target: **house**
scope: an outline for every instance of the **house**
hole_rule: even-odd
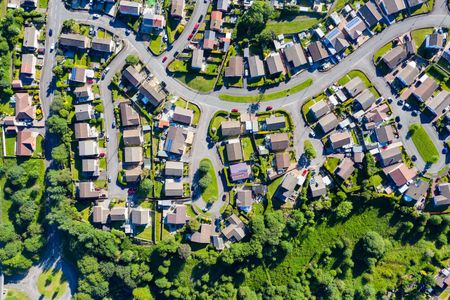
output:
[[[438,117],[439,117],[444,113],[446,112],[446,108],[450,106],[450,93],[444,90],[440,92],[438,92],[440,93],[433,97],[428,99],[425,103],[427,108],[430,112]]]
[[[285,202],[292,197],[294,193],[297,186],[297,179],[293,174],[289,173],[284,176],[282,183],[279,186],[276,192],[275,197],[279,200],[283,202]]]
[[[364,110],[364,111],[370,108],[376,101],[376,100],[373,94],[369,89],[366,89],[358,95],[356,97],[353,105],[358,109],[358,108]]]
[[[342,147],[349,145],[352,143],[352,138],[351,134],[347,131],[343,131],[345,132],[337,132],[330,135],[329,138],[330,143],[333,149],[335,150]]]
[[[32,81],[36,79],[35,75],[36,71],[37,57],[33,54],[22,54],[22,62],[20,70],[20,78],[23,80],[27,80]]]
[[[73,67],[69,76],[69,80],[73,83],[78,84],[85,84],[87,79],[86,73],[86,69],[84,68]]]
[[[190,125],[192,121],[194,116],[194,112],[192,110],[183,108],[176,105],[172,119],[173,121],[184,124],[189,125]]]
[[[276,171],[279,172],[285,172],[290,166],[290,156],[288,152],[280,152],[275,154],[275,163]]]
[[[415,6],[421,5],[425,2],[421,0],[406,0],[407,3],[410,8],[417,7]]]
[[[362,19],[356,16],[356,17],[347,22],[343,29],[346,34],[352,41],[356,41],[358,38],[367,28],[365,24]]]
[[[140,85],[139,90],[141,97],[141,101],[145,104],[146,104],[150,103],[153,107],[157,107],[163,102],[166,97],[166,95],[159,84],[156,80],[146,80]]]
[[[355,77],[345,84],[343,88],[349,97],[354,97],[363,91],[366,87],[364,83],[360,77],[358,76]]]
[[[421,179],[418,180],[418,181],[413,184],[411,184],[407,191],[404,195],[404,200],[408,202],[412,201],[413,200],[417,202],[420,201],[424,200],[427,194],[428,190],[430,186],[429,183]]]
[[[171,176],[182,177],[184,172],[184,163],[180,161],[166,161],[165,166],[165,176]]]
[[[390,15],[398,13],[406,9],[406,6],[404,1],[402,0],[378,0],[378,3],[381,8],[385,11],[387,15]]]
[[[329,17],[333,24],[337,26],[342,22],[342,20],[338,13],[336,11],[332,13],[331,13]]]
[[[333,130],[338,126],[339,122],[336,116],[332,113],[330,113],[323,117],[319,120],[318,124],[322,131],[325,134]]]
[[[145,78],[135,67],[130,65],[123,71],[122,76],[130,83],[132,87],[137,88],[141,82],[143,82]]]
[[[100,205],[95,205],[97,206],[94,206],[92,214],[92,221],[93,223],[106,224],[109,216],[109,210]]]
[[[124,150],[124,163],[135,164],[141,163],[143,160],[143,148],[139,146],[137,147],[125,147]]]
[[[136,17],[140,16],[142,8],[142,4],[138,2],[122,0],[119,3],[119,12],[124,15],[136,16]]]
[[[222,12],[220,11],[213,11],[211,12],[210,25],[210,29],[216,31],[220,32],[222,27],[222,21],[223,23],[222,16]]]
[[[158,32],[164,29],[166,25],[166,21],[164,16],[162,15],[158,15],[154,14],[152,10],[146,10],[148,11],[144,11],[142,19],[141,27],[140,28],[141,32],[146,33],[150,33],[154,31]]]
[[[212,241],[213,245],[216,250],[221,251],[225,249],[225,245],[222,237],[220,237],[217,235],[212,235]]]
[[[250,166],[248,165],[244,162],[240,163],[234,164],[229,167],[229,168],[231,179],[231,181],[239,181],[244,180],[249,178],[251,173]]]
[[[252,207],[253,201],[252,191],[248,189],[244,190],[245,189],[239,189],[236,194],[236,205],[238,209],[246,212],[249,213]]]
[[[374,125],[382,122],[388,118],[389,116],[390,110],[389,106],[385,103],[384,104],[376,106],[376,107],[368,111],[363,117],[366,123],[366,128],[368,123],[369,124],[373,123]]]
[[[99,160],[97,159],[82,159],[82,172],[87,175],[94,176],[98,176],[100,175]]]
[[[390,69],[392,69],[402,62],[407,59],[410,53],[408,52],[406,47],[403,45],[398,45],[390,50],[385,54],[383,55],[382,60]]]
[[[380,158],[381,164],[384,168],[385,167],[395,164],[401,161],[402,161],[402,151],[401,147],[392,147],[387,149],[380,151]]]
[[[314,63],[319,62],[327,58],[328,58],[328,53],[326,49],[320,41],[316,41],[309,44],[308,49],[307,47],[308,51],[309,52]]]
[[[74,105],[75,111],[75,116],[77,121],[83,121],[90,120],[94,118],[94,111],[93,107],[89,104],[88,103],[86,104],[82,104]]]
[[[128,167],[124,170],[125,172],[123,176],[123,180],[128,183],[134,183],[140,180],[141,174],[141,165],[139,164],[135,164],[130,167]]]
[[[238,121],[232,120],[228,120],[230,121],[223,121],[221,124],[221,133],[223,137],[236,136],[240,135],[241,133],[241,123]]]
[[[383,169],[383,172],[393,180],[397,187],[400,187],[409,182],[416,176],[417,172],[418,171],[414,168],[409,169],[405,164],[401,162],[387,167]]]
[[[97,138],[98,136],[97,129],[93,126],[92,128],[90,124],[86,122],[81,122],[83,123],[75,123],[74,125],[75,139],[77,140],[88,139]]]
[[[78,187],[78,197],[81,199],[95,199],[100,197],[100,191],[95,188],[94,182],[90,181],[82,181],[84,182],[79,182]]]
[[[202,49],[195,48],[193,51],[191,63],[191,68],[199,70],[202,69],[203,65],[204,55],[204,50]]]
[[[266,129],[269,130],[276,130],[283,129],[286,127],[286,123],[285,118],[286,117],[282,116],[271,115],[268,119],[267,117],[265,121],[266,123]]]
[[[383,125],[385,126],[381,126],[375,129],[375,133],[378,143],[383,144],[389,143],[393,141],[395,137],[394,132],[392,125]]]
[[[79,141],[79,156],[83,157],[86,156],[98,156],[99,154],[99,149],[97,141],[93,140],[83,140]]]
[[[445,183],[441,183],[437,185],[437,189],[439,193],[439,194],[434,196],[434,205],[437,206],[446,205],[450,205],[450,183],[446,182]]]
[[[38,133],[26,130],[22,130],[17,132],[16,143],[16,151],[15,149],[16,156],[27,157],[31,157],[36,149],[36,142],[38,134]]]
[[[31,26],[29,27],[25,27],[22,45],[22,50],[25,51],[31,51],[33,52],[37,50],[39,46],[38,40],[39,32],[35,27]]]
[[[243,73],[243,58],[239,56],[234,56],[229,59],[228,65],[225,69],[225,77],[242,77]]]
[[[137,208],[133,208],[131,212],[131,220],[132,224],[139,226],[145,225],[143,226],[145,226],[149,224],[150,222],[150,210],[145,208],[139,207]]]
[[[61,34],[59,38],[59,45],[63,47],[70,48],[76,48],[80,50],[85,50],[90,47],[90,41],[89,37],[79,34]]]
[[[213,226],[210,224],[202,224],[199,232],[196,232],[192,234],[191,238],[191,242],[195,243],[204,244],[209,244],[211,240],[211,236],[213,232]]]
[[[182,155],[184,151],[184,145],[187,135],[183,130],[182,128],[170,126],[169,128],[164,146],[164,151],[165,151],[178,155]]]
[[[115,44],[114,43],[112,40],[112,38],[102,38],[94,37],[92,41],[91,48],[93,50],[100,52],[110,53],[114,51]]]
[[[277,152],[286,150],[289,146],[290,141],[289,136],[287,133],[277,133],[269,135],[270,143],[270,147],[272,151]]]
[[[313,116],[315,120],[318,120],[323,116],[332,111],[326,101],[322,100],[313,104],[310,108],[308,113],[313,115],[311,116]]]
[[[349,46],[349,44],[341,30],[337,27],[336,27],[327,34],[324,38],[324,43],[328,46],[330,51],[333,55],[339,53],[344,50]]]
[[[175,18],[180,19],[184,17],[185,1],[186,0],[172,0],[171,3],[171,16]]]
[[[188,219],[186,212],[186,206],[184,205],[175,205],[175,207],[173,211],[168,213],[166,217],[166,223],[173,226],[178,226],[183,225],[183,226],[187,223]]]
[[[217,44],[216,35],[215,31],[210,30],[206,30],[204,33],[203,44],[203,49],[208,50],[213,50],[216,46]]]
[[[419,86],[414,89],[413,94],[419,101],[425,102],[430,98],[440,85],[432,78],[425,75],[423,75],[427,77],[423,81],[422,79],[424,78],[421,78]]]
[[[445,44],[445,42],[444,42],[446,37],[445,34],[436,32],[435,33],[428,35],[425,40],[425,47],[429,49],[439,50],[440,49],[444,48]]]
[[[370,1],[360,8],[358,12],[361,17],[365,20],[366,24],[370,27],[372,27],[376,25],[382,20],[382,16],[380,12],[378,10],[376,6],[373,2]]]
[[[175,182],[166,180],[164,186],[164,195],[167,197],[182,197],[184,192],[183,185],[183,183],[181,182]]]
[[[351,158],[347,157],[345,157],[341,162],[337,168],[336,171],[336,175],[338,175],[341,179],[345,181],[346,180],[351,176],[355,169],[354,164],[354,163]]]
[[[315,174],[311,179],[309,185],[310,190],[313,198],[322,197],[320,196],[326,195],[327,191],[326,186],[325,184],[322,176],[318,174]]]
[[[273,53],[266,58],[266,63],[268,67],[269,73],[270,75],[274,75],[282,73],[284,74],[284,67],[282,62],[281,57],[279,53]]]
[[[243,222],[234,214],[233,213],[227,220],[228,225],[222,230],[222,234],[227,240],[232,241],[236,241],[236,242],[240,241],[244,238],[246,234],[244,230],[245,226]]]
[[[231,162],[235,161],[239,161],[243,159],[242,147],[239,139],[234,139],[236,140],[229,140],[227,144],[226,145],[226,153],[228,161],[232,161]]]
[[[121,118],[121,124],[123,127],[132,126],[139,126],[140,124],[140,119],[139,115],[136,111],[131,105],[131,102],[127,101],[124,101],[119,103],[120,112]]]
[[[257,78],[261,77],[265,75],[265,71],[263,62],[258,55],[253,55],[248,58],[249,71],[251,79],[252,78]]]
[[[420,70],[418,69],[415,61],[409,61],[404,68],[401,69],[397,74],[396,79],[398,79],[403,85],[407,87],[411,85],[419,74]]]
[[[20,122],[25,121],[27,122],[32,121],[36,118],[36,111],[35,106],[32,105],[32,96],[27,93],[17,93],[14,95],[15,103],[15,120]]]
[[[308,63],[308,62],[302,47],[300,43],[294,43],[294,45],[290,47],[286,47],[284,50],[285,57],[291,68],[297,68]]]
[[[141,130],[138,126],[134,128],[125,128],[123,131],[123,142],[126,147],[133,146],[137,146],[142,145],[143,141],[143,135]]]
[[[218,0],[217,3],[217,10],[224,12],[227,12],[229,8],[230,2],[230,0]]]
[[[79,86],[74,89],[74,94],[77,100],[77,102],[85,102],[92,101],[94,100],[94,96],[92,91],[91,86],[85,85],[81,86]]]
[[[128,208],[126,207],[122,207],[116,206],[110,209],[110,220],[113,222],[124,222],[128,220],[129,216]]]

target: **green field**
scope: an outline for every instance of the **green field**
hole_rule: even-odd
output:
[[[318,24],[322,20],[315,18],[310,18],[306,16],[300,16],[295,18],[295,19],[291,21],[277,22],[271,22],[267,24],[265,30],[272,31],[276,34],[284,34],[297,33],[301,31],[306,30]]]
[[[9,288],[8,287],[8,291],[5,298],[3,299],[8,300],[28,300],[29,298],[24,292],[17,290]]]
[[[374,62],[377,63],[379,59],[383,56],[390,50],[393,48],[393,43],[391,42],[389,42],[375,52],[374,57]]]
[[[415,123],[417,124],[412,124],[409,128],[409,132],[411,136],[412,140],[418,151],[423,160],[428,163],[436,163],[439,158],[439,153],[431,138],[429,136],[425,130],[422,125]]]
[[[39,276],[37,284],[39,292],[46,298],[51,299],[57,299],[61,297],[64,293],[68,285],[64,278],[61,270],[59,268],[58,270],[54,269],[49,269],[44,272]]]
[[[213,202],[217,200],[219,195],[218,194],[218,186],[215,169],[212,163],[209,159],[202,159],[200,163],[205,162],[209,164],[209,169],[208,173],[211,178],[211,183],[207,188],[202,191],[202,199],[207,202]]]
[[[179,80],[186,85],[191,88],[197,91],[202,92],[208,92],[214,89],[216,78],[215,76],[210,76],[198,74],[187,73],[183,73],[179,72],[181,73],[175,73],[175,78]]]

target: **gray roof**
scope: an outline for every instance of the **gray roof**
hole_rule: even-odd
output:
[[[309,43],[308,49],[313,61],[316,62],[320,61],[328,57],[328,53],[326,49],[320,41],[317,41],[310,44]]]
[[[247,190],[241,189],[237,191],[236,196],[236,205],[239,207],[251,206],[253,203],[253,199],[252,192],[251,190]]]
[[[168,182],[167,179],[164,186],[164,190],[165,196],[180,197],[184,196],[183,195],[183,183],[181,182]]]
[[[398,162],[402,160],[402,151],[400,147],[391,147],[391,148],[384,150],[380,151],[380,155],[382,163],[384,167],[389,166]]]
[[[382,126],[375,129],[376,136],[379,143],[386,143],[391,141],[395,138],[394,133],[393,127],[390,125],[384,125],[386,126]]]
[[[143,140],[141,129],[138,127],[134,128],[125,128],[123,131],[123,137],[124,145],[127,146],[136,146],[141,145],[141,144]]]
[[[22,45],[26,48],[37,49],[39,45],[38,42],[38,33],[39,33],[35,27],[31,26],[32,27],[25,27],[24,32],[23,42]]]
[[[114,44],[111,38],[102,38],[94,37],[92,41],[91,48],[94,50],[102,52],[112,52],[114,48]]]
[[[226,151],[227,157],[229,161],[238,161],[243,159],[243,156],[242,149],[240,141],[239,142],[231,143],[227,143],[226,147]]]
[[[280,73],[284,71],[284,69],[280,54],[278,53],[274,53],[266,58],[266,62],[268,67],[269,73],[272,75]]]
[[[450,93],[444,90],[440,92],[439,93],[439,94],[433,97],[428,99],[426,102],[427,108],[439,116],[444,113],[444,109],[448,106],[450,105]]]
[[[230,2],[229,0],[218,0],[217,3],[217,10],[226,11],[228,10]]]
[[[285,51],[286,60],[294,66],[292,67],[298,67],[303,65],[307,63],[308,62],[305,55],[302,47],[301,44],[295,43],[294,45],[290,47],[286,47],[284,51]]]
[[[132,86],[136,87],[145,79],[143,75],[133,66],[129,65],[123,72],[122,75],[129,81]]]
[[[137,207],[139,208],[134,208],[131,212],[131,220],[134,225],[146,225],[150,223],[150,210],[145,208]]]
[[[227,121],[223,121],[221,124],[221,132],[222,136],[226,137],[227,136],[235,136],[240,135],[241,131],[241,124],[239,121],[233,120],[229,120]]]
[[[267,126],[267,130],[276,130],[281,129],[286,127],[286,121],[284,116],[277,116],[273,115],[271,116],[265,120]]]
[[[382,14],[378,11],[377,7],[374,3],[369,1],[363,6],[358,11],[361,16],[367,23],[370,27],[375,26],[382,18]]]
[[[394,14],[406,9],[406,6],[404,1],[402,0],[380,0],[381,5],[384,7],[388,15]]]
[[[353,78],[348,82],[344,85],[344,88],[348,94],[352,97],[354,97],[360,93],[366,88],[364,83],[360,77],[358,76],[357,76]]]
[[[63,46],[69,47],[73,47],[81,49],[85,49],[89,47],[89,38],[83,35],[79,34],[61,34],[59,40],[59,44]]]
[[[276,198],[280,200],[285,202],[293,193],[294,192],[297,185],[297,178],[289,172],[284,178],[282,182],[279,186],[276,192]]]
[[[326,186],[321,175],[316,174],[313,177],[310,181],[309,185],[312,197],[319,197],[326,194],[327,192]]]
[[[173,121],[189,125],[190,124],[191,124],[194,114],[194,113],[192,110],[183,108],[176,105],[173,116]]]
[[[243,58],[239,56],[234,56],[229,59],[228,65],[225,69],[225,77],[241,77],[243,74]]]
[[[140,125],[140,119],[139,115],[136,111],[131,105],[131,102],[127,101],[123,102],[120,102],[119,106],[121,115],[121,125],[124,126],[136,126]]]
[[[384,55],[383,55],[382,59],[387,66],[392,69],[407,58],[409,54],[405,46],[401,45],[395,47],[390,50]]]
[[[310,112],[312,113],[316,120],[320,118],[331,111],[330,107],[328,105],[325,100],[321,100],[317,102],[310,107]]]
[[[415,62],[410,62],[402,69],[401,69],[397,75],[398,80],[399,79],[407,86],[411,85],[419,74],[420,72],[418,68],[416,66]]]
[[[165,175],[168,176],[183,176],[184,164],[183,162],[179,161],[166,161],[165,168]]]
[[[286,150],[289,146],[289,135],[286,133],[276,133],[270,135],[270,142],[271,150],[274,151],[282,151]]]
[[[365,89],[363,92],[358,95],[355,99],[356,103],[358,103],[363,110],[367,110],[369,108],[374,104],[376,100],[373,94],[369,89]]]
[[[346,180],[350,177],[355,169],[354,164],[354,163],[350,158],[346,157],[341,161],[341,162],[336,170],[337,171],[336,173],[341,179],[345,181]]]
[[[172,153],[180,155],[183,154],[185,139],[186,141],[186,135],[183,130],[183,129],[179,127],[175,127],[171,126],[169,128],[164,146],[164,150],[169,152]]]
[[[318,124],[324,133],[327,133],[333,130],[337,127],[339,122],[336,116],[332,113],[330,113],[319,120]]]
[[[249,66],[250,77],[254,78],[258,77],[263,76],[265,75],[265,71],[263,62],[260,58],[259,56],[255,55],[253,56],[251,56],[248,58]]]
[[[203,63],[204,54],[204,50],[195,48],[193,51],[192,56],[191,67],[194,68],[199,69],[202,67]]]
[[[125,147],[124,154],[124,162],[127,163],[138,163],[142,162],[143,158],[143,148],[141,147]]]
[[[152,80],[148,80],[143,82],[139,88],[139,91],[142,95],[144,97],[155,107],[159,106],[166,96],[165,92],[163,91],[161,87],[156,81]]]
[[[347,145],[351,143],[352,142],[352,138],[350,133],[347,131],[343,131],[345,132],[338,132],[331,134],[329,138],[333,149],[336,149]]]

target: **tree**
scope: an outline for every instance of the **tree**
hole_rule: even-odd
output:
[[[138,193],[140,196],[145,197],[149,196],[150,192],[151,192],[153,187],[153,182],[148,178],[146,178],[140,182],[138,189]]]
[[[344,218],[348,216],[351,212],[353,208],[352,202],[348,201],[343,201],[337,206],[336,211],[336,216],[339,218]]]
[[[56,161],[59,165],[63,167],[67,165],[68,164],[68,160],[69,154],[67,150],[67,148],[65,144],[60,144],[60,145],[52,149],[51,154],[52,159]]]
[[[57,65],[52,69],[54,70],[52,70],[54,74],[58,77],[62,77],[64,75],[64,71],[61,65]]]
[[[179,257],[185,261],[190,257],[191,253],[191,248],[189,244],[180,244],[177,250]]]
[[[362,253],[357,257],[363,258],[366,262],[370,262],[368,259],[373,258],[377,260],[383,256],[385,252],[386,248],[385,243],[382,237],[378,233],[373,231],[369,231],[359,241],[361,248]]]
[[[48,129],[50,133],[59,135],[61,136],[67,133],[69,129],[68,126],[67,120],[60,117],[56,115],[52,115],[52,116],[48,118],[47,123]]]
[[[205,174],[208,173],[211,167],[211,166],[208,160],[202,160],[199,165],[199,169],[198,169],[201,174]]]
[[[305,140],[304,145],[304,151],[305,155],[309,161],[310,160],[316,158],[317,155],[314,147],[313,146],[311,141],[307,140]]]
[[[126,64],[135,66],[136,65],[139,63],[139,59],[138,56],[134,55],[128,55],[126,58]]]
[[[8,183],[16,187],[20,188],[24,187],[26,183],[28,180],[28,176],[26,176],[26,173],[24,169],[20,166],[16,165],[10,168],[9,168],[6,174],[6,176]]]
[[[244,13],[237,23],[237,37],[240,39],[248,38],[250,39],[263,30],[269,18],[273,13],[274,9],[271,3],[267,1],[255,1],[251,7],[247,10]]]
[[[200,177],[199,184],[200,188],[203,190],[205,190],[211,183],[212,179],[210,175],[209,174],[205,174],[201,179]]]

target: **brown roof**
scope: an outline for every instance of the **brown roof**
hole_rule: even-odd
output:
[[[386,143],[391,141],[395,138],[394,133],[393,127],[390,125],[386,125],[375,129],[376,136],[379,143]]]
[[[110,215],[111,221],[126,221],[128,218],[128,209],[125,207],[121,207],[115,206],[117,207],[113,207],[110,211]]]
[[[277,170],[281,170],[289,168],[290,164],[290,156],[288,152],[279,152],[281,153],[276,153],[275,157],[276,167]]]
[[[36,115],[36,111],[34,106],[32,104],[32,97],[27,93],[16,93],[15,96],[16,103],[15,106],[15,114],[16,120],[20,121],[25,120],[31,120],[35,119]]]
[[[233,181],[237,181],[244,180],[249,178],[251,173],[250,168],[251,167],[244,162],[240,163],[239,163],[231,165],[229,168],[231,179]]]
[[[179,127],[175,127],[171,126],[172,127],[169,127],[164,146],[164,150],[175,154],[182,155],[184,150],[184,145],[186,138],[187,135],[184,133],[183,129]]]
[[[308,62],[305,55],[302,47],[300,43],[295,43],[294,45],[290,47],[286,47],[284,51],[285,52],[286,60],[290,63],[291,63],[294,68],[298,67],[307,63]]]
[[[213,231],[213,228],[211,224],[202,224],[199,232],[196,232],[192,234],[191,238],[191,242],[204,244],[208,244],[210,243],[211,235]]]
[[[22,57],[22,62],[21,69],[20,73],[22,74],[29,75],[34,78],[36,69],[37,58],[32,54],[23,54]]]
[[[347,180],[352,174],[355,169],[354,167],[354,163],[350,158],[346,157],[347,158],[344,158],[338,167],[337,170],[336,174],[341,178],[344,180]]]
[[[108,209],[98,205],[93,207],[93,223],[107,224],[107,219],[109,215],[109,211]]]
[[[135,182],[139,180],[141,176],[142,169],[141,166],[143,166],[139,164],[137,165],[133,165],[134,167],[129,168],[125,169],[124,180],[127,182]]]
[[[326,101],[322,100],[313,104],[310,108],[309,112],[312,113],[316,120],[320,118],[331,111],[330,107],[329,106]]]
[[[140,83],[145,79],[143,75],[139,72],[138,71],[135,67],[130,65],[124,70],[122,74],[130,83],[130,84],[136,88],[137,88]]]
[[[382,58],[382,59],[388,67],[392,69],[407,58],[408,56],[408,52],[405,46],[403,45],[398,45],[387,52]]]
[[[100,191],[96,191],[95,188],[94,183],[91,181],[85,181],[83,182],[79,182],[78,190],[79,194],[79,198],[81,199],[98,198],[100,195]]]
[[[150,210],[148,209],[143,208],[139,207],[140,208],[136,208],[131,211],[131,220],[133,224],[138,225],[146,225],[150,223]]]
[[[244,230],[243,227],[240,227],[233,224],[231,224],[222,230],[222,232],[223,236],[227,239],[229,240],[233,239],[237,241],[238,241],[242,240],[245,236],[246,235]]]
[[[94,39],[93,37],[91,48],[94,50],[102,52],[112,52],[114,48],[114,44],[111,38],[101,38],[95,37]]]
[[[97,136],[93,134],[93,131],[95,131],[95,128],[91,128],[90,124],[88,123],[75,123],[74,128],[75,134],[75,138],[78,139],[82,139],[93,138]]]
[[[247,207],[252,205],[253,204],[253,200],[252,191],[248,189],[247,190],[241,189],[237,191],[236,196],[236,205],[239,207]]]
[[[185,6],[185,1],[183,0],[172,0],[171,9],[171,15],[176,17],[180,17],[180,19],[183,15]]]
[[[32,156],[34,152],[36,149],[36,139],[38,135],[38,133],[26,130],[22,130],[17,133],[16,144],[16,155],[19,156]]]
[[[184,163],[180,161],[166,161],[165,168],[165,175],[168,176],[183,176],[184,167]]]
[[[352,142],[352,138],[350,133],[347,131],[343,132],[338,132],[331,134],[329,138],[333,149],[336,149],[347,145],[351,143]]]
[[[85,49],[89,47],[89,38],[83,35],[79,34],[61,34],[59,41],[60,45],[68,47],[73,47],[81,49]]]
[[[176,205],[175,208],[174,212],[168,213],[167,216],[167,223],[173,225],[185,225],[188,220],[188,218],[186,212],[186,206],[184,205]]]
[[[339,122],[336,116],[332,113],[329,114],[323,117],[319,120],[318,124],[324,133],[327,133],[333,130],[338,126]]]
[[[276,130],[281,129],[286,127],[286,121],[284,116],[277,116],[273,115],[266,119],[265,120],[267,126],[267,130]]]
[[[183,182],[175,182],[166,180],[164,186],[164,192],[165,196],[180,197],[184,196],[183,195]]]
[[[282,151],[286,150],[289,146],[289,137],[287,133],[276,133],[270,135],[270,139],[271,149],[274,151]]]
[[[365,5],[360,8],[358,12],[369,25],[371,27],[376,25],[382,18],[381,14],[374,3],[369,1]]]
[[[406,9],[406,5],[404,1],[402,0],[380,0],[381,5],[384,6],[385,9],[388,15],[394,14],[402,10]]]
[[[308,46],[308,50],[314,62],[317,62],[322,60],[328,57],[328,52],[320,41],[317,41],[312,43]]]
[[[344,85],[344,88],[348,94],[352,97],[354,97],[360,93],[365,89],[365,85],[361,78],[358,76],[357,76],[353,78],[348,82]]]
[[[173,116],[173,121],[189,125],[190,124],[191,124],[194,114],[194,113],[192,110],[183,108],[176,105]]]
[[[222,12],[220,11],[212,11],[211,15],[210,28],[212,30],[220,31],[222,26]]]
[[[241,123],[238,121],[232,120],[228,120],[230,121],[223,121],[221,124],[221,132],[222,136],[226,137],[227,136],[236,136],[241,134]]]
[[[227,143],[226,148],[226,152],[228,160],[229,161],[238,161],[243,159],[243,156],[242,149],[240,141],[239,142],[229,143]]]
[[[243,58],[238,56],[234,56],[229,59],[229,61],[228,65],[225,69],[225,77],[241,77],[243,74]]]
[[[142,162],[143,158],[143,148],[139,146],[135,147],[125,147],[124,152],[124,162],[127,163],[138,163]]]
[[[419,201],[425,197],[428,191],[429,187],[429,183],[425,181],[420,179],[409,187],[409,188],[405,194],[405,196],[410,198],[413,200]]]
[[[140,120],[138,112],[131,106],[131,102],[127,101],[123,102],[120,102],[119,107],[120,107],[121,117],[122,126],[136,126],[140,125]]]
[[[397,163],[402,160],[402,151],[401,147],[392,147],[385,150],[380,151],[380,155],[382,164],[384,166],[389,166],[393,164]]]
[[[269,73],[272,75],[284,72],[284,67],[282,62],[281,57],[279,53],[274,53],[272,54],[266,58],[266,63],[268,67]]]
[[[413,92],[416,97],[420,100],[424,102],[428,100],[436,90],[439,86],[437,82],[433,79],[431,77],[427,77]]]
[[[398,187],[402,186],[411,180],[416,176],[417,172],[418,171],[414,168],[409,169],[404,163],[400,163],[384,168],[383,170],[385,174],[390,176],[390,177]]]
[[[125,128],[123,131],[123,141],[125,146],[134,146],[141,145],[143,140],[142,133],[139,127],[135,127],[137,128]]]
[[[166,95],[162,89],[161,88],[159,84],[152,80],[147,80],[139,87],[139,91],[153,106],[157,107],[165,99]]]

